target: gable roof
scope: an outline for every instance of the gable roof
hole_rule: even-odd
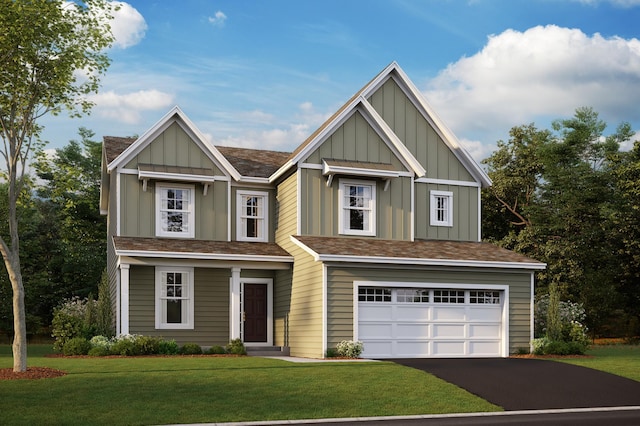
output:
[[[394,78],[396,82],[456,157],[482,186],[491,186],[491,180],[485,171],[479,166],[435,112],[420,92],[396,62],[393,62],[382,71],[361,89],[327,120],[299,146],[295,149],[289,159],[271,178],[272,180],[285,173],[287,169],[301,161],[325,141],[328,136],[352,114],[354,110],[359,109],[378,133],[391,147],[395,149],[401,160],[419,176],[423,176],[426,172],[422,166],[408,150],[384,120],[373,107],[367,99],[390,78]]]
[[[103,141],[107,164],[113,161],[127,148],[136,141],[136,137],[124,137],[104,136]]]
[[[139,153],[152,142],[164,131],[170,126],[175,123],[179,125],[213,162],[222,170],[237,180],[241,178],[240,174],[214,146],[209,143],[207,139],[188,118],[178,106],[175,106],[156,123],[141,136],[131,143],[112,160],[108,162],[107,171],[109,172],[127,163],[132,158]],[[110,138],[116,147],[122,148],[127,141],[115,139],[129,139],[127,138]]]
[[[546,268],[546,264],[489,243],[441,240],[421,240],[409,241],[355,238],[333,237],[303,236],[292,236],[291,240],[313,256],[317,261],[334,262],[368,263],[437,266],[464,266],[538,270]]]

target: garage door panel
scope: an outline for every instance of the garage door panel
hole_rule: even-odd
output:
[[[458,307],[444,307],[438,306],[433,308],[433,319],[436,321],[449,321],[454,320],[465,321],[465,310],[466,310],[464,306]]]
[[[444,337],[463,338],[465,337],[465,324],[433,324],[433,337],[436,338]]]
[[[477,355],[490,356],[500,356],[500,343],[499,339],[494,341],[473,341],[469,343],[470,347],[470,352]]]
[[[396,352],[398,357],[414,357],[422,355],[420,354],[428,353],[430,349],[429,347],[430,343],[427,341],[396,341]]]
[[[391,321],[393,318],[393,306],[389,305],[361,305],[359,309],[359,319],[365,321],[369,320],[378,321]]]
[[[470,321],[491,321],[500,322],[502,314],[500,310],[495,308],[495,305],[491,305],[491,307],[482,308],[478,308],[474,307],[469,308],[468,316]]]
[[[392,328],[393,330],[393,325],[389,323],[369,323],[365,324],[361,324],[359,329],[360,333],[360,340],[373,339],[392,339],[393,335]]]
[[[501,326],[498,324],[469,324],[469,338],[500,338],[501,332]]]
[[[411,338],[416,339],[429,338],[430,336],[429,330],[431,325],[423,323],[421,324],[396,324],[395,336],[399,339],[406,339]]]
[[[395,318],[399,321],[430,321],[430,313],[431,309],[429,307],[422,305],[410,305],[404,304],[395,306]]]
[[[366,341],[364,349],[363,356],[372,358],[379,357],[388,357],[390,353],[393,353],[392,347],[392,343],[389,341]]]
[[[433,341],[433,352],[441,356],[456,356],[465,355],[465,345],[464,341]]]

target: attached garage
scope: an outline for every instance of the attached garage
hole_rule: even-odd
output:
[[[508,286],[432,284],[385,282],[354,282],[354,321],[357,325],[357,339],[364,343],[363,357],[369,358],[461,357],[499,357],[507,355],[508,322],[505,308],[508,304]]]

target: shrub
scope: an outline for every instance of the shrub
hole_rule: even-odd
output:
[[[134,338],[134,342],[137,347],[137,352],[141,355],[155,355],[160,353],[160,346],[163,339],[159,337],[147,336],[137,336]]]
[[[112,340],[104,336],[100,335],[91,337],[90,342],[93,348],[97,348],[95,347],[110,349],[113,344]]]
[[[132,356],[140,355],[140,349],[138,345],[135,344],[136,336],[132,335],[124,335],[126,336],[121,336],[115,341],[111,347],[111,353],[115,355]]]
[[[226,347],[226,352],[230,354],[239,355],[246,355],[246,349],[242,340],[238,338],[239,339],[234,339],[230,341],[228,345]]]
[[[588,344],[584,344],[576,341],[567,341],[551,340],[545,337],[536,339],[532,342],[533,348],[533,353],[536,355],[581,355],[585,353],[588,347]]]
[[[325,357],[328,358],[333,358],[338,356],[337,350],[333,348],[329,348],[326,350]]]
[[[359,341],[343,340],[336,347],[338,355],[349,358],[358,358],[363,350],[363,343]]]
[[[215,346],[213,346],[207,350],[207,354],[226,354],[226,351],[224,347],[217,345]]]
[[[107,272],[104,269],[98,288],[98,299],[96,305],[96,333],[109,337],[114,337],[115,332],[110,290]]]
[[[106,347],[102,346],[96,346],[94,347],[93,347],[89,350],[88,355],[94,357],[98,357],[111,355],[111,354],[110,350]]]
[[[78,297],[74,297],[63,302],[59,307],[55,308],[52,323],[52,335],[55,339],[54,348],[57,351],[62,351],[67,341],[76,337],[81,337],[88,339],[94,335],[91,321],[93,308],[96,302],[88,299],[81,299]]]
[[[180,351],[181,354],[186,355],[195,355],[202,354],[203,352],[201,346],[195,343],[194,343],[188,342],[190,343],[185,343],[182,347]]]
[[[165,355],[176,355],[180,353],[180,348],[178,344],[177,344],[175,340],[161,340],[158,347],[158,354]]]
[[[91,345],[88,340],[82,337],[75,337],[65,342],[63,349],[64,356],[83,355],[87,355],[91,349]]]

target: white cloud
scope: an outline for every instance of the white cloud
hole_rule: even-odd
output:
[[[640,6],[640,0],[573,0],[580,3],[590,5],[596,6],[600,3],[610,3],[615,6],[623,8],[631,8],[636,6]]]
[[[143,112],[151,110],[160,110],[168,108],[174,101],[174,96],[170,94],[156,90],[144,90],[123,94],[119,94],[112,90],[89,97],[96,104],[95,109],[97,113],[104,117],[119,121],[124,123],[135,124],[140,122]]]
[[[449,66],[429,82],[424,95],[457,134],[476,139],[478,134],[495,135],[497,128],[502,136],[514,125],[527,124],[536,120],[572,116],[577,107],[592,106],[605,120],[614,125],[623,120],[632,121],[640,119],[637,101],[640,96],[640,43],[639,39],[605,38],[598,34],[588,36],[579,30],[549,26],[536,26],[524,32],[509,30],[490,37],[485,47],[475,55],[463,58]],[[484,142],[495,142],[495,138]]]
[[[117,11],[113,12],[113,20],[110,22],[113,35],[115,39],[114,46],[124,49],[136,45],[144,38],[147,27],[144,17],[132,6],[127,3],[117,1],[112,3],[118,7]]]
[[[224,26],[225,23],[227,19],[227,16],[221,11],[217,11],[213,17],[208,17],[208,21],[214,26],[220,27]]]

